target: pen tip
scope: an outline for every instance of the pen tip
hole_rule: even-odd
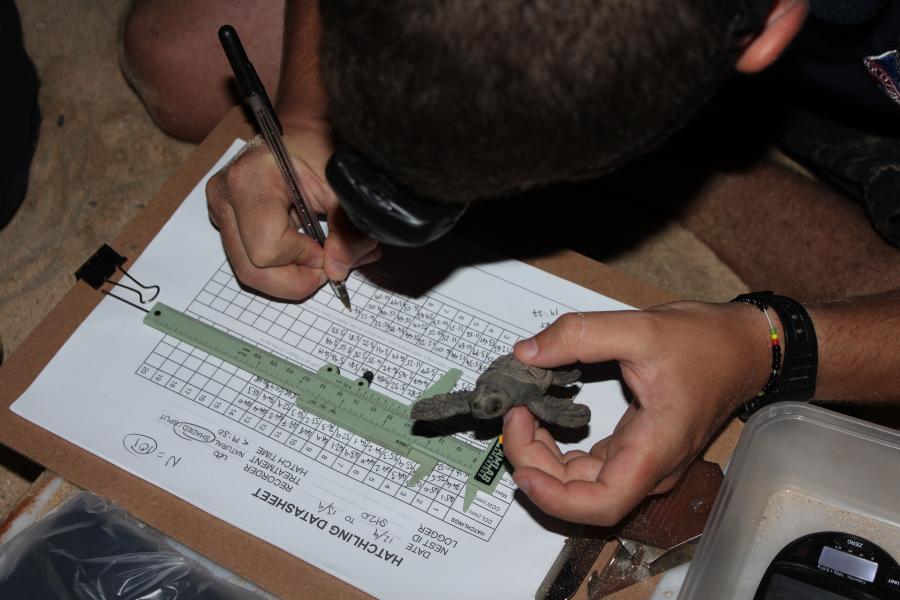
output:
[[[348,311],[352,311],[352,307],[350,301],[349,295],[345,287],[341,286],[338,286],[337,291],[337,295],[343,305]]]
[[[349,294],[343,281],[336,281],[332,280],[331,285],[333,292],[347,310],[352,311]]]

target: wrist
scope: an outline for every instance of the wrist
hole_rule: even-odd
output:
[[[780,373],[780,360],[775,364],[776,351],[773,351],[772,329],[774,329],[779,343],[783,338],[783,327],[777,315],[771,309],[765,313],[751,303],[737,302],[731,304],[739,319],[738,340],[745,357],[744,367],[746,375],[745,384],[733,407],[733,411],[737,411],[750,399],[755,398],[772,383],[773,370],[778,370],[773,374],[777,377]]]
[[[300,100],[295,99],[290,101],[284,101],[280,100],[276,102],[280,122],[285,130],[311,130],[330,134],[331,125],[326,112],[318,107],[309,105]]]
[[[324,172],[326,163],[334,151],[334,147],[327,124],[319,121],[301,116],[294,115],[281,119],[283,127],[283,138],[290,154],[301,159],[312,171],[318,179],[324,180]]]
[[[288,136],[298,133],[308,133],[330,137],[331,131],[330,122],[325,114],[313,109],[297,104],[284,104],[280,102],[277,104],[279,119],[283,128],[283,135]]]
[[[766,316],[771,344],[772,358],[768,381],[759,393],[740,408],[739,415],[742,420],[747,420],[751,414],[760,408],[781,400],[804,401],[811,400],[815,393],[818,364],[818,342],[811,317],[798,301],[766,291],[740,295],[731,301],[737,303],[748,303],[756,307]],[[775,324],[776,320],[780,322],[778,328]]]

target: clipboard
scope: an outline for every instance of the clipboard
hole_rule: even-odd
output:
[[[79,486],[109,498],[126,509],[141,520],[263,588],[283,598],[363,599],[371,596],[281,550],[222,521],[180,499],[12,413],[9,409],[103,297],[86,284],[76,283],[0,368],[0,442]],[[134,262],[188,194],[235,138],[249,139],[254,133],[240,108],[234,108],[159,191],[145,209],[127,225],[111,246]],[[568,250],[539,258],[526,260],[529,264],[626,303],[643,308],[675,299],[673,295],[638,281],[620,271]],[[739,423],[732,423],[706,453],[706,459],[721,463],[730,455],[740,431]],[[649,597],[654,585],[652,579],[609,597],[626,600]],[[576,597],[586,598],[584,585]]]

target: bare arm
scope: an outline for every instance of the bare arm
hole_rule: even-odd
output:
[[[321,33],[321,26],[318,9],[318,0],[289,0],[285,6],[285,23],[280,80],[277,101],[281,119],[294,123],[301,119],[307,121],[326,121],[327,113],[327,100],[321,76],[319,58],[319,45]]]
[[[616,360],[635,398],[610,437],[598,441],[589,452],[573,451],[562,454],[547,429],[538,427],[534,417],[520,406],[509,412],[504,425],[504,451],[515,468],[515,480],[537,506],[549,514],[569,520],[602,525],[615,524],[647,494],[667,491],[740,405],[764,386],[772,360],[765,318],[751,305],[677,302],[646,310],[565,315],[534,338],[516,344],[516,356],[524,362],[547,368],[571,363]],[[820,346],[816,399],[900,403],[900,290],[838,303],[810,307]]]
[[[809,311],[816,329],[819,349],[819,368],[817,382],[816,399],[879,402],[900,401],[900,289],[885,293],[811,307]]]

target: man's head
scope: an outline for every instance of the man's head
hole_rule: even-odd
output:
[[[320,4],[323,28],[322,61],[332,121],[339,135],[417,194],[441,200],[467,202],[478,198],[504,195],[539,185],[597,176],[654,147],[696,112],[735,68],[758,71],[775,59],[802,23],[806,4],[801,0],[571,0],[434,0],[426,3],[416,0],[329,0]]]

